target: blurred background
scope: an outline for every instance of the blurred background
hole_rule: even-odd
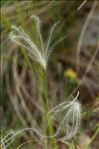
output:
[[[58,44],[54,49],[54,50],[50,57],[47,70],[48,70],[47,79],[48,77],[48,85],[49,107],[52,108],[62,102],[69,99],[71,95],[75,95],[78,90],[80,94],[78,99],[82,106],[82,117],[81,128],[74,141],[80,149],[86,149],[86,145],[90,142],[90,149],[99,149],[99,1],[97,0],[63,0],[54,1],[44,0],[39,1],[27,0],[2,0],[1,3],[1,69],[1,86],[0,84],[1,90],[0,118],[1,120],[1,138],[4,138],[9,132],[19,130],[26,127],[31,127],[35,128],[38,124],[40,127],[40,115],[43,111],[41,104],[41,97],[38,90],[37,83],[37,78],[33,77],[32,72],[36,66],[34,61],[29,59],[26,50],[22,48],[14,43],[9,39],[9,33],[12,31],[11,26],[14,25],[18,27],[23,25],[26,32],[31,33],[33,40],[35,37],[32,33],[33,27],[32,20],[30,16],[34,14],[38,16],[41,20],[41,29],[43,38],[45,42],[48,37],[50,28],[52,25],[58,21],[60,21],[60,23],[56,28],[53,35],[52,42],[53,43],[61,37],[66,36],[66,39]],[[20,144],[31,139],[31,132],[24,132],[24,134],[18,135],[14,141],[15,142],[10,145],[10,149],[15,149]],[[39,140],[35,133],[34,135],[35,140],[36,141],[23,146],[24,149],[33,149],[31,148],[41,149],[42,145]],[[64,149],[69,148],[65,143],[58,143],[60,149]]]

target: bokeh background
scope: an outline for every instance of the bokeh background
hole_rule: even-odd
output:
[[[66,36],[67,38],[61,42],[55,47],[53,52],[50,57],[48,65],[48,72],[47,76],[48,80],[49,96],[49,107],[52,108],[58,104],[64,101],[69,99],[71,95],[75,95],[79,91],[80,95],[78,99],[82,106],[82,118],[81,127],[79,133],[75,137],[76,139],[75,144],[81,149],[86,149],[86,144],[90,142],[90,149],[99,149],[99,138],[98,134],[99,130],[99,0],[87,0],[84,5],[80,8],[80,7],[83,2],[82,0],[59,0],[53,1],[43,0],[39,1],[27,0],[7,0],[9,1],[3,0],[1,2],[1,70],[1,83],[0,87],[1,93],[0,117],[1,121],[1,138],[7,135],[10,131],[14,131],[19,130],[25,127],[35,127],[40,124],[40,115],[43,111],[41,104],[41,97],[38,90],[37,83],[37,78],[32,76],[32,72],[36,66],[35,62],[28,58],[26,50],[17,45],[10,40],[9,35],[12,29],[11,26],[14,25],[19,26],[23,26],[27,32],[32,34],[33,26],[32,21],[30,16],[34,14],[38,16],[41,20],[42,32],[43,38],[45,42],[49,34],[49,29],[55,22],[60,21],[60,24],[56,28],[53,35],[52,43],[61,37]],[[21,143],[31,139],[31,135],[29,131],[17,136],[18,137],[14,141],[10,146],[11,149],[15,149]],[[31,148],[41,149],[42,147],[36,135],[35,136],[36,143],[31,143],[27,145],[24,145],[23,149],[33,149]],[[60,149],[64,149],[69,148],[66,144],[62,142],[58,144]],[[71,140],[69,143],[73,141]]]

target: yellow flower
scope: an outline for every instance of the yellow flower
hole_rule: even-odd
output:
[[[75,71],[71,68],[68,69],[64,71],[64,75],[65,77],[69,77],[71,79],[77,79],[78,76],[77,75],[76,71]]]

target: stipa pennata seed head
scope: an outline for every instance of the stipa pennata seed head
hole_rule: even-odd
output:
[[[59,123],[57,130],[55,134],[55,136],[60,136],[62,132],[64,134],[63,137],[59,138],[63,140],[68,140],[75,136],[75,135],[78,131],[80,127],[81,117],[81,104],[77,101],[76,101],[78,97],[79,93],[79,91],[76,97],[75,97],[73,101],[67,102],[62,103],[52,109],[48,114],[50,114],[50,115],[52,119],[53,120],[57,121],[58,125]],[[65,135],[64,133],[65,131]]]
[[[45,44],[44,44],[41,32],[40,25],[40,19],[36,16],[34,15],[30,17],[34,20],[36,28],[36,33],[38,34],[40,42],[41,47],[37,47],[39,46],[32,40],[30,38],[24,31],[21,27],[12,26],[13,31],[10,33],[10,37],[12,40],[14,42],[21,46],[22,46],[27,50],[30,57],[36,61],[45,69],[46,69],[48,61],[48,59],[51,53],[55,47],[58,43],[66,38],[66,36],[63,37],[56,41],[54,44],[50,45],[51,43],[51,39],[53,35],[53,32],[55,28],[59,23],[60,22],[55,23],[52,27],[50,31],[49,37],[48,38],[46,46]],[[35,38],[34,36],[33,38]]]
[[[13,139],[10,140],[10,138],[14,135],[15,135],[14,131],[9,132],[3,139],[2,137],[0,143],[1,149],[7,149],[13,141]],[[7,142],[7,143],[6,144],[6,142]]]

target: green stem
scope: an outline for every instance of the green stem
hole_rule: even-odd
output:
[[[96,137],[99,132],[99,125],[92,137],[86,148],[87,149],[89,149],[90,145]]]
[[[48,91],[47,76],[47,71],[44,70],[43,73],[43,81],[42,79],[43,83],[42,81],[43,86],[43,90],[42,95],[44,103],[45,111],[45,115],[48,127],[46,131],[46,134],[48,131],[48,136],[52,136],[54,137],[50,138],[50,142],[52,149],[57,149],[56,140],[55,142],[54,134],[53,123],[50,117],[51,116],[48,116],[49,109],[48,98]]]

